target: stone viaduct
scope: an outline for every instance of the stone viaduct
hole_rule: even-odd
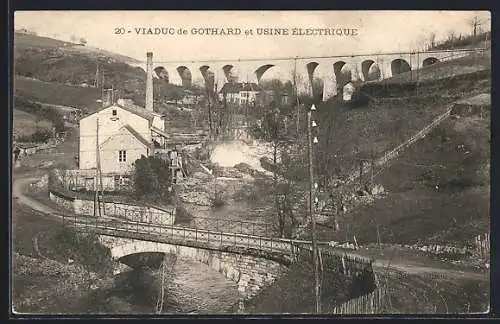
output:
[[[194,61],[171,61],[153,60],[154,77],[160,77],[175,85],[184,85],[194,82],[203,82],[207,86],[221,89],[224,83],[233,81],[258,83],[265,78],[276,78],[283,81],[295,79],[299,93],[312,95],[312,88],[313,80],[318,79],[323,82],[323,99],[325,100],[336,94],[338,90],[351,81],[367,82],[385,79],[401,73],[419,69],[433,64],[469,55],[482,49],[463,49],[461,50],[452,50],[417,52],[403,52],[363,54],[323,57],[280,58],[272,59],[218,60]],[[129,64],[146,70],[147,62]]]

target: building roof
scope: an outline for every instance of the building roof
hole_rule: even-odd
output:
[[[139,133],[129,125],[124,125],[117,130],[119,131],[111,135],[103,141],[100,145],[101,146],[102,146],[111,139],[120,131],[123,129],[125,129],[141,142],[143,144],[147,147],[151,147],[153,144],[151,143],[146,139]]]
[[[221,88],[220,93],[238,93],[241,91],[260,91],[260,87],[255,83],[243,83],[239,82],[241,83],[225,83],[223,87]]]
[[[106,109],[112,106],[116,106],[121,108],[141,117],[150,121],[154,120],[155,115],[157,117],[164,116],[158,113],[149,111],[142,107],[141,107],[129,102],[123,102],[119,103],[110,104],[102,108],[97,110],[90,114],[82,118],[83,119],[84,119],[90,116]]]
[[[152,145],[152,143],[151,143],[146,139],[139,133],[129,125],[124,125],[123,127],[129,131],[135,137],[141,142],[148,147]]]

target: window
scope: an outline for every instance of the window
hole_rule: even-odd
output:
[[[126,162],[126,150],[120,150],[119,153],[119,162]]]
[[[118,110],[114,109],[112,111],[112,116],[117,116],[117,111]]]

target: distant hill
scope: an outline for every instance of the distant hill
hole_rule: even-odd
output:
[[[491,31],[486,31],[488,32],[478,33],[476,36],[472,35],[464,36],[460,35],[457,37],[451,34],[447,39],[428,47],[428,50],[440,50],[461,49],[466,48],[487,47],[491,47]]]
[[[144,104],[146,77],[145,71],[140,68],[128,65],[138,61],[126,56],[90,47],[40,36],[21,33],[15,33],[14,42],[14,53],[15,95],[28,100],[34,101],[82,108],[86,107],[90,111],[95,109],[95,100],[101,97],[101,83],[106,88],[112,88],[117,89],[117,95],[122,98],[130,98],[140,105]],[[161,101],[182,96],[182,88],[167,83],[163,80],[154,79],[155,100]],[[100,76],[96,78],[98,67]]]
[[[22,51],[30,48],[49,49],[53,49],[57,48],[70,53],[83,53],[88,55],[105,56],[117,61],[120,61],[126,63],[135,63],[140,62],[133,58],[101,49],[89,46],[83,46],[78,43],[68,42],[47,37],[23,33],[15,32],[14,37],[14,47],[15,51]]]

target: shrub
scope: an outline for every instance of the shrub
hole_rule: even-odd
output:
[[[134,164],[135,168],[134,177],[134,190],[136,198],[158,203],[159,200],[169,200],[173,196],[172,179],[169,167],[169,161],[155,156],[144,157],[144,154],[141,158],[136,160]]]
[[[216,208],[225,205],[224,195],[223,192],[219,191],[217,191],[214,193],[214,197],[212,199],[212,207]]]

